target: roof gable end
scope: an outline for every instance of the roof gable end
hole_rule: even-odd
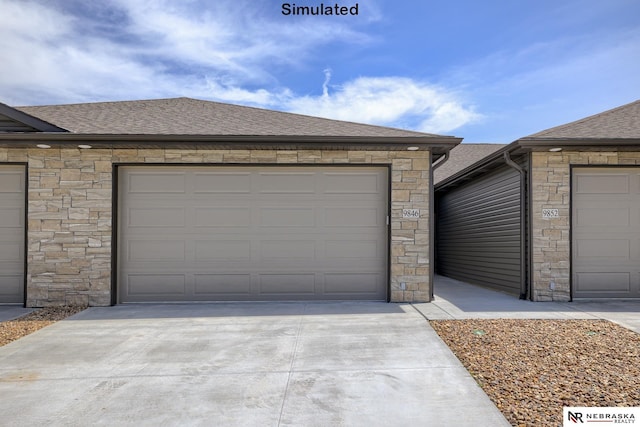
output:
[[[4,104],[0,103],[0,133],[19,133],[42,132],[67,132],[67,130],[59,127],[26,113]]]

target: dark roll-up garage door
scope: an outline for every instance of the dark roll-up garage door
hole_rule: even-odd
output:
[[[25,222],[25,166],[0,165],[0,303],[24,303],[24,257],[25,249],[24,244]]]
[[[120,302],[248,300],[385,300],[387,296],[387,256],[388,172],[386,167],[267,167],[245,166],[191,167],[165,166],[120,166],[118,170],[119,215],[118,220],[118,289]]]
[[[572,281],[574,298],[640,298],[640,168],[574,168],[573,172],[572,187]]]

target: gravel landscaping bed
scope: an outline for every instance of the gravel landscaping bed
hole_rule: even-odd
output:
[[[47,326],[57,321],[62,320],[87,308],[83,306],[63,306],[61,307],[50,307],[42,308],[13,320],[10,321],[0,322],[0,347],[20,338]]]
[[[640,335],[611,322],[602,320],[460,320],[430,321],[432,326],[513,426],[562,426],[562,407],[567,406],[621,406],[625,407],[640,406]]]

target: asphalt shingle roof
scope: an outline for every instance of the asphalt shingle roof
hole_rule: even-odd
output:
[[[640,139],[640,100],[591,116],[572,122],[535,133],[522,139],[537,139],[539,138],[550,139]]]
[[[179,98],[133,101],[107,102],[42,106],[16,107],[16,109],[47,121],[74,133],[89,134],[150,135],[199,135],[296,136],[389,137],[441,137],[437,135],[398,129],[334,120],[243,106],[186,98]]]
[[[456,146],[451,150],[449,159],[434,171],[434,185],[455,174],[472,165],[478,161],[506,146],[506,144],[487,144],[463,143]]]

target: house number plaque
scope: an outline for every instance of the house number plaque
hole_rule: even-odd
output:
[[[418,209],[403,209],[402,211],[402,215],[403,219],[419,219],[420,217],[420,210]]]

